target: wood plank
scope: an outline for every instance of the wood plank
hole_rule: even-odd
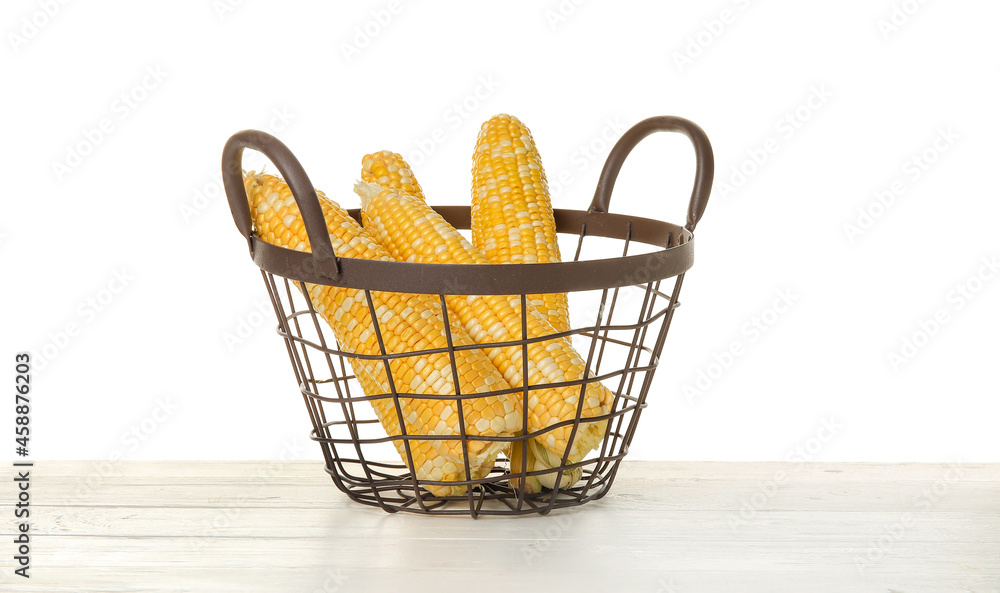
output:
[[[813,590],[1000,593],[1000,465],[980,464],[934,464],[626,463],[606,499],[544,517],[468,519],[389,514],[348,501],[315,461],[269,462],[118,462],[98,480],[84,481],[96,466],[91,462],[38,462],[32,474],[32,578],[29,585],[14,576],[7,560],[0,575],[1,590],[42,592],[89,591],[126,592],[193,591],[245,592],[292,591],[440,591],[458,587],[494,591],[559,584],[561,589],[662,592],[755,590],[773,592]],[[0,512],[10,513],[10,483],[5,481]],[[0,526],[8,540],[12,523]]]
[[[994,463],[870,463],[729,462],[707,461],[678,462],[661,461],[629,461],[622,464],[619,475],[623,477],[643,477],[656,480],[698,480],[746,478],[770,478],[779,470],[791,475],[807,478],[836,480],[846,473],[863,481],[927,481],[931,473],[943,474],[953,466],[961,469],[963,481],[1000,481],[1000,464]],[[122,461],[110,462],[98,460],[94,461],[45,460],[36,462],[39,473],[51,478],[66,477],[75,480],[93,473],[98,475],[103,467],[111,467],[115,476],[131,478],[147,477],[160,478],[165,476],[219,479],[230,477],[245,479],[257,473],[279,473],[282,477],[326,480],[330,478],[324,473],[322,460],[293,460],[287,461],[265,460],[208,461],[200,460]]]
[[[37,535],[73,535],[111,537],[272,537],[295,538],[336,537],[364,538],[372,520],[382,515],[380,510],[365,510],[370,520],[343,521],[342,510],[316,508],[314,513],[298,509],[294,513],[272,508],[226,508],[221,505],[217,508],[54,507],[34,514],[33,529]],[[733,523],[725,513],[700,510],[669,510],[656,515],[660,530],[655,537],[666,539],[706,538],[713,533],[718,540],[753,541],[762,530],[786,534],[786,541],[851,541],[882,536],[887,516],[882,512],[854,511],[804,513],[800,511],[766,511],[743,523]],[[544,517],[520,517],[515,524],[499,519],[486,519],[504,523],[489,530],[490,537],[499,540],[522,540],[525,533],[543,532],[554,523],[560,527],[585,524],[588,535],[598,537],[616,537],[623,524],[637,524],[650,516],[645,511],[615,507],[592,513],[590,508],[561,513],[557,522]],[[958,541],[992,543],[1000,540],[1000,511],[989,513],[936,511],[926,515],[915,514],[906,531],[907,541]],[[442,520],[427,527],[425,518],[393,518],[394,530],[398,537],[409,537],[408,531],[432,529],[435,537],[461,539],[470,535],[469,527],[459,520]],[[275,535],[274,522],[282,523],[281,534]]]
[[[547,567],[501,567],[496,563],[476,566],[474,570],[443,572],[433,567],[404,574],[391,569],[358,569],[332,563],[327,566],[248,567],[240,570],[194,566],[156,567],[129,571],[134,583],[123,583],[122,573],[97,567],[51,568],[33,578],[29,589],[14,583],[9,591],[20,593],[78,593],[82,591],[108,593],[176,593],[181,591],[223,593],[328,593],[405,591],[409,593],[439,593],[443,591],[480,591],[488,593],[508,593],[513,589],[533,590],[559,587],[553,590],[581,591],[659,593],[722,593],[762,591],[769,593],[800,593],[814,591],[829,593],[997,593],[996,578],[973,575],[936,575],[927,573],[865,576],[833,569],[811,573],[776,574],[772,571],[709,571],[671,570],[652,567],[639,573],[553,570]]]
[[[405,572],[429,566],[471,567],[480,562],[498,562],[506,565],[543,564],[568,570],[581,563],[590,570],[643,571],[650,563],[668,570],[772,570],[776,572],[814,571],[826,567],[877,573],[887,569],[898,569],[901,562],[912,563],[909,569],[930,574],[965,574],[968,566],[985,566],[996,562],[996,546],[979,543],[953,542],[913,542],[903,538],[885,547],[882,554],[868,558],[871,540],[826,541],[820,538],[808,542],[787,540],[784,532],[761,530],[751,544],[715,537],[662,538],[629,524],[623,525],[618,537],[595,540],[591,531],[581,528],[553,537],[526,528],[519,539],[496,539],[489,533],[462,536],[401,536],[392,530],[383,530],[384,535],[376,535],[370,530],[365,538],[285,538],[277,525],[272,537],[215,537],[204,547],[196,538],[147,536],[137,537],[67,536],[57,535],[39,536],[31,548],[38,566],[73,566],[97,564],[113,568],[188,564],[194,555],[210,558],[211,566],[238,569],[263,563],[279,566],[328,564],[333,557],[348,561],[350,566],[362,568],[396,568]]]
[[[752,515],[764,510],[880,511],[907,510],[919,512],[926,508],[941,511],[985,512],[995,508],[989,502],[1000,497],[1000,483],[960,481],[934,491],[935,478],[923,483],[914,481],[899,483],[890,481],[868,482],[845,478],[833,483],[819,483],[791,478],[779,483],[755,481],[708,481],[663,483],[643,478],[637,480],[624,477],[616,481],[606,498],[591,505],[613,504],[648,512],[667,510],[708,510],[742,512]],[[41,506],[213,508],[219,505],[242,507],[307,508],[321,506],[336,508],[359,508],[334,486],[332,481],[321,477],[298,484],[292,481],[274,482],[250,479],[199,484],[195,482],[175,482],[169,479],[133,484],[126,480],[108,481],[84,489],[76,484],[48,484],[41,478],[33,482],[36,494],[33,504]]]

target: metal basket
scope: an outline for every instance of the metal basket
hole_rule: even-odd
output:
[[[361,260],[334,256],[316,193],[302,166],[284,144],[262,131],[241,131],[228,140],[223,152],[223,179],[233,216],[261,273],[273,306],[299,388],[312,421],[311,438],[320,443],[327,470],[337,487],[353,500],[391,512],[403,511],[439,515],[499,515],[546,514],[554,509],[575,506],[603,497],[609,490],[636,430],[678,299],[684,276],[693,263],[693,232],[706,207],[712,185],[714,162],[710,143],[701,128],[686,119],[664,116],[646,119],[627,131],[612,149],[602,171],[592,203],[587,211],[556,209],[554,215],[559,232],[578,236],[573,261],[516,265],[454,265]],[[513,474],[503,457],[485,478],[446,484],[468,486],[464,496],[436,497],[421,487],[425,484],[400,461],[391,441],[402,440],[409,455],[409,443],[422,435],[386,436],[369,403],[375,397],[393,398],[399,411],[398,393],[364,395],[346,360],[354,355],[340,350],[332,331],[300,290],[296,280],[363,290],[371,308],[371,290],[438,295],[444,308],[444,295],[520,295],[523,329],[526,294],[566,292],[591,303],[592,316],[573,319],[572,330],[555,336],[569,336],[589,370],[582,380],[560,385],[581,385],[599,380],[614,393],[614,405],[607,415],[581,419],[583,396],[575,418],[517,437],[475,437],[495,441],[525,440],[562,426],[573,425],[570,441],[584,422],[605,422],[605,436],[599,447],[580,462],[568,465],[566,455],[558,468],[527,473],[533,476],[552,471],[560,481],[566,470],[582,468],[582,478],[572,486],[530,494],[511,486],[510,477],[525,477],[525,471]],[[624,160],[639,141],[657,131],[681,132],[691,140],[696,154],[697,169],[685,226],[607,212],[611,193]],[[267,155],[286,180],[300,208],[313,252],[284,249],[255,239],[241,173],[242,155],[246,147]],[[434,209],[458,229],[470,229],[470,206],[442,206]],[[601,241],[601,249],[621,256],[580,259],[586,243]],[[526,402],[530,392],[547,386],[534,385],[512,390]],[[377,317],[372,309],[383,362],[398,355],[384,353]],[[443,396],[468,405],[479,395]],[[532,338],[500,344],[526,349]],[[467,458],[466,435],[434,437],[460,439]],[[446,339],[454,370],[454,348],[450,334]],[[443,350],[406,353],[410,356]],[[642,245],[646,253],[633,253]]]

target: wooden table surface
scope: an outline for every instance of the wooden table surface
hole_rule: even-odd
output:
[[[526,591],[532,590],[672,593],[730,591],[804,592],[829,591],[1000,593],[1000,465],[727,463],[625,462],[610,494],[603,500],[543,517],[479,519],[393,515],[349,501],[332,483],[319,462],[121,462],[113,463],[37,461],[31,472],[31,579],[14,575],[14,481],[4,480],[1,591],[60,592],[376,592]]]

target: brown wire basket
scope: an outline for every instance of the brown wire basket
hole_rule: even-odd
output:
[[[693,232],[709,200],[715,165],[710,144],[702,128],[683,118],[664,116],[645,119],[626,132],[611,150],[600,176],[593,200],[587,211],[556,209],[554,215],[559,233],[577,237],[573,261],[516,265],[464,265],[365,260],[335,257],[315,190],[300,163],[283,143],[266,133],[247,130],[231,136],[224,149],[222,163],[224,184],[236,225],[248,244],[253,261],[260,269],[297,382],[312,423],[311,438],[320,444],[327,471],[337,487],[355,501],[391,512],[470,516],[542,514],[599,499],[608,492],[635,433],[676,307],[684,276],[693,263]],[[435,294],[446,316],[445,295],[520,295],[522,336],[527,336],[527,295],[564,292],[591,312],[589,316],[573,313],[571,331],[473,347],[520,346],[527,378],[527,344],[566,335],[586,362],[586,374],[578,381],[510,388],[521,400],[526,427],[529,394],[537,388],[579,386],[583,394],[587,384],[599,381],[614,394],[609,414],[581,418],[584,397],[579,397],[576,417],[518,436],[470,437],[464,433],[430,438],[460,440],[469,477],[468,439],[525,442],[570,425],[569,443],[585,423],[602,423],[604,436],[598,447],[578,463],[568,463],[569,446],[558,467],[533,471],[514,469],[502,455],[486,477],[455,482],[425,482],[400,461],[392,441],[401,441],[410,460],[410,442],[429,438],[420,434],[386,435],[369,403],[376,398],[392,398],[402,427],[401,395],[457,400],[460,410],[484,394],[458,394],[453,339],[447,330],[447,348],[387,355],[370,291]],[[693,143],[697,168],[685,226],[607,212],[616,178],[629,152],[645,137],[658,131],[681,132]],[[243,150],[248,148],[265,154],[286,180],[302,213],[312,251],[302,252],[271,245],[255,237],[241,172]],[[427,395],[396,392],[365,395],[348,364],[351,357],[374,359],[387,363],[394,357],[441,353],[450,353],[457,395]],[[300,289],[299,281],[361,290],[367,299],[382,356],[362,356],[341,350],[332,331]],[[458,229],[470,229],[470,206],[441,206],[434,209]],[[527,494],[525,476],[554,475],[554,488]],[[465,486],[464,496],[434,496],[425,487],[429,485]],[[570,487],[560,487],[564,474],[579,467],[583,476]],[[582,259],[581,255],[596,250],[598,257]],[[358,209],[349,213],[360,221]]]

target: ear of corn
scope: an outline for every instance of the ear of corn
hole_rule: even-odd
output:
[[[459,402],[408,396],[456,394],[448,352],[391,359],[389,366],[396,393],[409,395],[399,399],[407,435],[459,435]],[[370,291],[387,354],[423,351],[447,346],[440,300],[434,296]],[[244,179],[257,234],[265,242],[302,251],[311,251],[300,212],[287,185],[275,176],[250,173]],[[365,291],[304,283],[313,307],[331,326],[342,350],[361,355],[381,355]],[[521,429],[521,416],[515,395],[481,396],[461,404],[467,436],[511,436]],[[462,447],[459,439],[437,440],[410,439],[414,473],[420,480],[455,481],[466,479]],[[321,204],[336,256],[388,260],[390,256],[347,212],[321,195]],[[508,384],[481,350],[456,350],[454,354],[461,394],[484,393],[508,388]],[[392,394],[384,361],[348,358],[366,395]],[[471,479],[478,479],[488,474],[505,443],[476,440],[467,440]],[[390,436],[402,435],[392,396],[371,400],[377,416]],[[454,346],[470,345],[474,343],[457,320],[449,320]],[[464,494],[464,486],[426,486],[432,494],[443,496]],[[407,461],[403,439],[393,439],[402,460]]]
[[[426,263],[486,264],[491,263],[451,225],[424,203],[398,190],[384,189],[373,183],[358,183],[355,188],[362,200],[362,219],[366,227],[396,260]],[[449,309],[453,311],[474,341],[481,344],[522,339],[520,297],[501,295],[450,295],[446,297]],[[583,379],[586,371],[585,364],[566,337],[528,343],[528,386],[542,385]],[[549,453],[544,459],[534,458],[535,468],[557,466],[568,446],[570,463],[578,462],[604,438],[605,422],[581,422],[573,443],[568,443],[572,425],[551,429],[532,439]],[[528,395],[528,432],[536,432],[557,423],[575,418],[581,395],[581,386],[531,388]],[[486,353],[511,386],[523,386],[521,346],[486,348]],[[583,389],[581,417],[585,419],[609,413],[614,395],[598,382],[592,381]],[[552,326],[530,304],[525,312],[529,339],[554,334]],[[564,475],[559,486],[568,487],[572,476]],[[555,474],[542,477],[554,480]]]
[[[362,160],[362,180],[366,182],[375,183],[380,186],[402,190],[421,201],[425,201],[422,190],[407,162],[399,154],[388,151],[380,151],[365,156]]]
[[[556,229],[543,168],[529,131],[516,117],[498,114],[482,126],[474,157],[473,172],[472,231],[473,244],[493,263],[556,262],[561,260],[556,235]],[[423,202],[427,202],[410,166],[398,153],[380,151],[365,156],[362,160],[362,180],[386,188],[400,190]],[[567,294],[562,293],[527,295],[528,302],[559,332],[569,331]],[[515,441],[507,453],[511,463],[511,474],[545,468],[536,462],[536,446],[525,447],[522,441]],[[543,486],[554,487],[554,475],[527,476],[525,491],[529,493],[541,492]],[[562,480],[561,485],[577,481],[581,473],[579,467]],[[520,480],[511,477],[511,487],[520,488]]]
[[[540,263],[561,261],[555,222],[544,170],[529,129],[515,117],[500,113],[482,124],[473,158],[471,225],[472,243],[493,263]],[[530,302],[549,322],[557,333],[569,331],[568,300],[565,292],[539,295],[529,295]]]
[[[472,242],[492,263],[557,262],[561,260],[554,217],[543,166],[529,129],[518,118],[500,113],[482,124],[473,158],[472,202],[471,217]],[[529,301],[557,332],[569,331],[568,300],[566,293],[528,295]],[[529,471],[536,469],[536,447],[530,445],[522,452],[519,446],[511,451],[512,473],[525,469]],[[543,482],[549,487],[553,487],[551,474],[528,478],[527,491],[538,491]],[[567,482],[572,483],[578,479],[580,472],[578,467]]]
[[[370,183],[374,183],[383,188],[399,190],[422,202],[426,202],[419,185],[409,165],[399,154],[388,151],[380,151],[362,157],[362,181]],[[524,446],[524,441],[513,441],[509,450],[504,450],[510,461],[510,473],[515,474],[534,469],[534,459],[531,449]],[[527,476],[525,493],[536,493],[542,491],[542,484],[536,476]],[[520,479],[511,477],[510,481],[513,488],[520,488]],[[538,307],[544,306],[541,299],[531,299],[532,304]]]

